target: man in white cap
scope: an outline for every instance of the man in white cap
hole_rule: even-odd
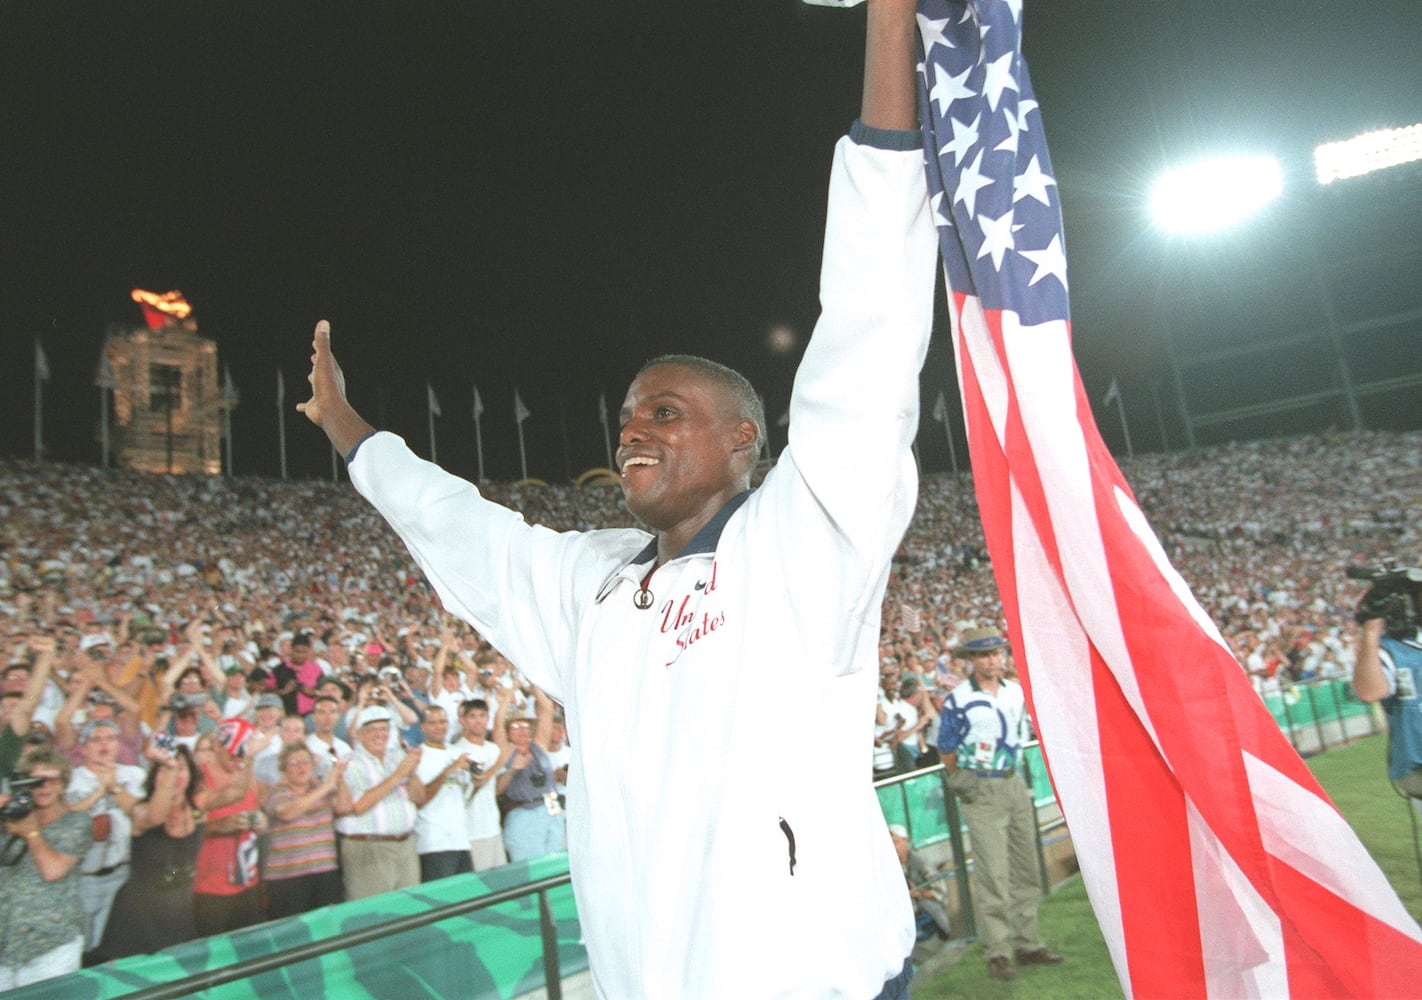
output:
[[[968,662],[969,675],[944,698],[938,742],[947,782],[961,802],[973,853],[972,887],[979,937],[985,951],[990,975],[1003,981],[1017,978],[1016,965],[1052,965],[1064,959],[1046,948],[1038,934],[1037,913],[1042,895],[1035,844],[1035,811],[1029,790],[1018,772],[1026,729],[1025,697],[1019,684],[1004,677],[1007,641],[995,627],[966,629],[954,655]]]
[[[425,790],[415,773],[422,755],[418,747],[407,752],[391,739],[393,717],[385,707],[374,705],[363,708],[356,720],[356,741],[345,773],[337,789],[335,829],[341,834],[340,859],[347,900],[353,900],[419,884],[421,875],[416,842],[413,837],[417,807],[425,800]]]

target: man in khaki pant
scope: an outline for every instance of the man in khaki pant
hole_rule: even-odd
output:
[[[969,676],[949,693],[943,704],[938,745],[947,774],[947,782],[962,804],[974,860],[972,884],[980,940],[984,947],[991,976],[1005,981],[1017,978],[1017,965],[1055,965],[1064,959],[1045,948],[1038,933],[1037,912],[1042,895],[1035,849],[1035,813],[1029,791],[1018,772],[1025,723],[1025,699],[1020,685],[1003,677],[1006,641],[995,627],[968,629],[954,655],[968,662]]]

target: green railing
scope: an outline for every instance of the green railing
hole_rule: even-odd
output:
[[[1297,751],[1303,754],[1323,752],[1329,747],[1379,731],[1377,716],[1372,705],[1359,701],[1347,680],[1335,678],[1284,685],[1261,695],[1265,705]]]
[[[475,1000],[501,1000],[546,987],[550,999],[561,996],[561,977],[588,967],[568,876],[566,853],[470,875],[461,875],[392,893],[325,908],[231,933],[180,944],[154,955],[133,956],[6,994],[6,1000],[103,1000],[120,997],[141,1000],[199,995],[226,1000],[306,1000],[317,996],[375,1000],[460,997]]]

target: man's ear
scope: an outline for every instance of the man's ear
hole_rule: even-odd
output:
[[[735,451],[739,452],[748,449],[755,449],[758,444],[758,434],[756,425],[754,421],[744,419],[737,422],[735,430]]]

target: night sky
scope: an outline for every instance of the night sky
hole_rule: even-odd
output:
[[[631,373],[648,357],[674,350],[705,354],[743,369],[764,393],[771,422],[786,408],[797,351],[773,353],[767,332],[785,324],[803,341],[815,320],[819,243],[831,146],[858,111],[863,12],[805,8],[796,0],[536,4],[523,0],[468,0],[455,4],[2,1],[0,11],[0,361],[12,382],[0,401],[0,455],[31,455],[33,338],[43,340],[53,377],[45,388],[45,437],[53,459],[97,463],[95,362],[107,324],[142,322],[130,289],[182,290],[242,394],[233,432],[238,474],[277,474],[276,370],[285,372],[288,407],[303,398],[311,326],[327,316],[356,408],[427,454],[425,383],[440,397],[439,459],[461,474],[475,470],[471,387],[480,386],[488,474],[513,479],[519,471],[511,398],[516,384],[532,415],[525,425],[530,473],[554,481],[605,461],[595,402],[604,390],[614,414]],[[1315,275],[1324,274],[1342,317],[1422,307],[1422,183],[1413,169],[1337,191],[1314,185],[1309,158],[1315,143],[1422,121],[1422,2],[1059,3],[1026,1],[1025,46],[1064,199],[1078,361],[1093,400],[1120,378],[1138,450],[1161,445],[1149,389],[1164,371],[1163,322],[1184,343],[1236,342],[1319,321]],[[1218,150],[1276,153],[1289,171],[1284,200],[1240,231],[1187,245],[1152,231],[1143,206],[1150,182],[1165,165]],[[1192,369],[1187,390],[1202,409],[1320,374],[1255,360]],[[930,472],[949,464],[941,428],[926,417],[940,385],[955,399],[946,335],[938,335],[927,366],[921,457]],[[329,476],[325,438],[292,411],[286,422],[292,476]],[[1380,374],[1422,364],[1416,325],[1368,347]],[[1404,396],[1370,401],[1370,425],[1419,426],[1422,411]],[[1122,446],[1115,416],[1097,408],[1108,444]],[[1262,421],[1260,434],[1291,429]]]

